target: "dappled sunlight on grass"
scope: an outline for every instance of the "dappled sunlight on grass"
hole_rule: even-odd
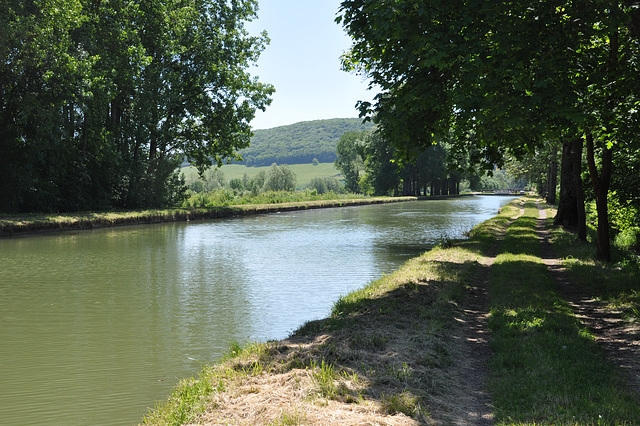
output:
[[[556,284],[540,256],[540,244],[536,234],[537,212],[527,208],[524,217],[516,220],[506,233],[502,246],[503,253],[497,256],[491,272],[490,288],[491,306],[489,325],[492,333],[491,347],[495,354],[490,363],[491,371],[490,388],[494,398],[497,424],[594,424],[599,421],[608,424],[632,424],[635,419],[640,418],[640,409],[634,396],[627,391],[623,382],[611,365],[605,362],[593,336],[574,315],[570,306],[560,295]]]
[[[605,301],[612,307],[622,309],[629,318],[635,318],[636,321],[640,320],[640,262],[633,253],[627,253],[614,249],[614,263],[606,263],[596,259],[596,246],[594,242],[587,243],[578,241],[576,235],[561,228],[553,228],[552,233],[553,250],[563,259],[563,265],[568,271],[573,282],[585,291],[592,294],[597,298]]]

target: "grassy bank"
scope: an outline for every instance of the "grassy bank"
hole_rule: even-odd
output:
[[[524,215],[509,226],[503,238],[498,235],[519,213],[519,205],[506,206],[498,216],[473,229],[468,240],[451,243],[444,240],[440,246],[406,263],[400,270],[338,300],[329,318],[307,323],[286,340],[231,348],[229,355],[218,364],[205,367],[199,377],[181,382],[167,401],[161,403],[143,420],[147,424],[182,424],[189,423],[285,425],[302,424],[477,424],[473,412],[477,405],[474,389],[470,388],[469,367],[476,355],[465,341],[465,307],[469,291],[488,275],[481,273],[487,254],[501,241],[501,249],[489,273],[491,346],[493,353],[489,363],[488,380],[496,424],[633,424],[640,416],[640,406],[616,367],[608,361],[589,331],[580,324],[558,292],[540,257],[540,244],[535,235],[537,210],[529,199]],[[587,248],[574,252],[572,235],[554,229],[553,238],[571,268],[573,263],[595,265]],[[636,271],[619,265],[596,265],[599,270],[615,269],[638,280]],[[600,292],[599,286],[583,284],[588,291]],[[585,280],[597,284],[598,279],[585,274]],[[634,294],[630,284],[624,294]]]
[[[536,228],[538,210],[533,202],[528,201],[524,216],[516,220],[508,229],[491,271],[490,288],[491,299],[490,312],[491,348],[494,354],[490,362],[491,372],[489,386],[494,402],[496,420],[501,424],[637,424],[640,414],[637,395],[632,393],[616,366],[606,360],[602,349],[596,342],[594,334],[580,322],[563,296],[557,284],[544,264]],[[582,252],[583,247],[577,246],[573,235],[558,229],[554,231],[557,249],[574,262],[594,264],[593,253]],[[592,283],[599,283],[601,277],[593,276],[593,269],[586,280]],[[592,295],[601,294],[600,289],[584,287]],[[599,265],[598,269],[617,270],[615,266]],[[622,289],[621,282],[608,280],[611,284]]]
[[[65,231],[69,230],[90,229],[102,227],[196,220],[223,218],[288,211],[398,202],[415,201],[417,197],[356,197],[352,195],[310,196],[305,198],[300,195],[287,196],[283,194],[274,193],[272,196],[254,200],[255,204],[229,205],[201,208],[197,207],[187,208],[161,209],[114,212],[93,212],[69,214],[0,215],[0,237],[29,233]]]

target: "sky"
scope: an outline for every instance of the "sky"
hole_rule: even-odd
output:
[[[358,100],[371,101],[376,93],[367,89],[367,82],[360,76],[342,71],[340,67],[340,57],[351,45],[350,39],[335,21],[341,0],[259,0],[258,19],[247,24],[247,28],[253,36],[265,29],[271,41],[262,54],[255,68],[251,69],[251,74],[259,77],[260,82],[273,84],[276,89],[271,105],[263,112],[259,110],[251,124],[253,129],[265,129],[298,122],[321,119],[358,117],[358,111],[355,106]]]

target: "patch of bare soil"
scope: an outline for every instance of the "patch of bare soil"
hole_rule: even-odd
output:
[[[640,324],[627,322],[623,318],[621,312],[608,307],[602,302],[594,299],[582,291],[569,279],[567,271],[562,265],[562,260],[557,257],[550,242],[550,232],[545,228],[546,212],[539,204],[540,214],[537,231],[542,245],[543,259],[551,274],[558,284],[562,294],[583,324],[589,328],[596,337],[597,341],[604,349],[609,360],[627,374],[629,386],[636,391],[640,393]]]

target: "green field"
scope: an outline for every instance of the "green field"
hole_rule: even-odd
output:
[[[289,165],[290,169],[294,172],[297,178],[297,187],[302,187],[308,184],[313,178],[318,177],[322,178],[327,177],[338,177],[340,172],[335,168],[334,163],[321,163],[316,166],[309,164],[297,164]],[[251,179],[262,170],[266,171],[270,167],[249,167],[242,165],[232,164],[230,165],[223,165],[221,169],[225,177],[228,181],[235,178],[241,178],[246,174]],[[198,178],[197,170],[193,167],[186,167],[182,169],[182,171],[188,184]]]

